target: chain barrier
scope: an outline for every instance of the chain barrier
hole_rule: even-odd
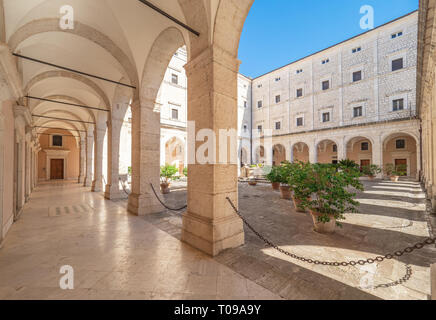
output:
[[[162,206],[171,211],[175,211],[175,212],[183,210],[187,208],[187,205],[184,205],[183,207],[176,209],[178,208],[171,208],[166,205],[158,196],[151,182],[150,185],[155,196]]]
[[[395,257],[399,257],[405,254],[409,254],[416,250],[422,249],[424,246],[429,245],[435,244],[436,238],[427,238],[425,241],[417,243],[410,247],[381,256],[370,258],[363,260],[338,262],[322,261],[301,257],[293,253],[287,251],[281,248],[277,245],[267,239],[253,228],[247,220],[243,217],[229,197],[226,197],[226,199],[230,204],[235,212],[242,220],[247,227],[260,239],[268,245],[272,247],[279,252],[297,260],[311,264],[327,266],[349,266],[362,265],[372,264],[376,262],[382,262],[385,260],[389,260]]]
[[[129,196],[130,194],[126,189],[124,183],[120,177],[119,180],[121,183],[122,188],[126,195]]]
[[[400,279],[394,282],[393,282],[386,284],[381,284],[370,288],[373,288],[371,289],[386,288],[393,287],[399,285],[400,285],[408,281],[411,277],[413,272],[412,273],[412,269],[410,265],[406,265],[406,274]]]

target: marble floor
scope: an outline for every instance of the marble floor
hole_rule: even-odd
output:
[[[84,188],[72,183],[46,183],[37,187],[25,207],[21,217],[11,228],[0,250],[0,299],[261,299],[281,299],[280,295],[275,294],[202,253],[194,249],[149,223],[144,218],[129,215],[126,211],[124,202],[105,201],[101,194],[89,192]],[[66,264],[74,268],[74,290],[60,290],[60,268]]]

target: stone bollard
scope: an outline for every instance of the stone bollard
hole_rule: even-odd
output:
[[[431,267],[430,273],[431,279],[431,300],[436,300],[436,264],[432,264]]]

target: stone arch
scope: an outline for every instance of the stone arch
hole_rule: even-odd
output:
[[[293,143],[291,146],[291,159],[292,161],[296,161],[309,162],[310,156],[310,151],[308,142],[300,141],[299,142]]]
[[[264,163],[266,155],[264,146],[260,145],[259,147],[258,145],[255,151],[255,163],[258,164]]]
[[[374,140],[365,135],[356,135],[346,140],[345,144],[346,152],[346,158],[355,162],[361,167],[370,165],[375,163],[377,159],[374,159],[374,155],[377,153],[374,150]]]
[[[28,81],[24,90],[25,94],[29,93],[33,86],[34,86],[41,81],[52,78],[66,78],[75,80],[81,82],[87,86],[92,89],[92,90],[103,102],[106,108],[109,110],[111,109],[111,105],[109,100],[105,92],[94,82],[88,78],[79,74],[67,71],[61,70],[51,70],[38,74]]]
[[[286,149],[284,145],[279,143],[273,146],[273,165],[278,166],[283,162],[286,160]]]
[[[44,116],[48,116],[54,112],[64,114],[73,118],[75,118],[71,120],[77,120],[82,121],[82,119],[75,114],[75,113],[64,110],[49,110],[40,115]],[[83,123],[82,123],[71,121],[73,123],[77,123],[77,124],[81,129],[85,131],[87,130],[87,126]],[[36,124],[40,123],[44,119],[49,120],[45,118],[38,118],[34,120],[35,125]],[[51,120],[55,120],[57,119],[53,119]]]
[[[181,175],[185,166],[185,158],[186,148],[183,140],[176,136],[172,136],[166,140],[164,145],[166,149],[160,151],[165,153],[165,164],[175,165],[178,169]]]
[[[323,139],[317,142],[316,142],[315,146],[316,154],[316,162],[321,163],[334,163],[338,161],[339,160],[339,156],[338,151],[340,146],[338,142],[335,138],[329,138],[331,137],[324,139]]]
[[[131,85],[138,87],[138,77],[136,69],[129,57],[125,54],[123,50],[116,45],[109,37],[92,27],[78,21],[75,21],[74,29],[70,29],[64,30],[59,28],[59,18],[46,18],[44,19],[35,20],[20,27],[10,38],[8,44],[12,52],[15,52],[19,45],[28,38],[41,33],[52,32],[61,32],[70,33],[83,38],[87,39],[92,42],[97,44],[111,54],[114,58],[121,65],[129,80]],[[136,89],[134,93],[138,93]]]
[[[60,129],[68,131],[70,131],[72,135],[77,136],[75,137],[76,143],[76,144],[79,148],[80,142],[80,133],[81,129],[79,129],[76,125],[71,122],[70,122],[63,120],[52,120],[48,119],[44,121],[43,121],[38,125],[42,126],[46,126],[52,124],[56,125],[60,124],[66,127],[65,128],[59,127],[61,126],[56,127],[56,129]],[[37,134],[39,135],[50,129],[51,128],[35,128],[41,130],[37,130]]]
[[[241,146],[239,154],[239,158],[241,166],[245,164],[249,164],[249,152],[246,147],[242,146]]]
[[[414,133],[406,131],[398,131],[396,132],[391,132],[382,136],[382,153],[383,165],[392,164],[397,167],[401,165],[405,165],[407,169],[407,176],[419,179],[420,163],[420,159],[419,139]]]
[[[141,82],[141,86],[139,94],[139,100],[132,102],[132,192],[129,197],[129,211],[139,215],[147,213],[159,212],[162,208],[153,193],[149,184],[159,185],[160,169],[160,110],[156,106],[156,99],[167,68],[171,59],[176,51],[185,44],[185,40],[180,30],[174,27],[170,27],[161,32],[153,44],[146,60]],[[145,184],[145,178],[150,180]]]

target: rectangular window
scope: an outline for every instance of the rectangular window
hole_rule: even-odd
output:
[[[296,119],[297,125],[297,127],[299,127],[303,126],[304,122],[304,121],[303,117],[300,117]]]
[[[369,149],[369,143],[367,142],[362,142],[361,145],[361,151],[368,151]]]
[[[398,58],[400,59],[393,60],[392,63],[392,71],[394,71],[398,70],[403,69],[403,58]]]
[[[332,148],[333,153],[337,153],[337,146],[335,143]]]
[[[174,74],[172,74],[172,80],[171,81],[172,83],[177,85],[178,83],[178,75]]]
[[[63,145],[63,136],[59,135],[53,135],[52,138],[52,146],[58,147],[62,147]]]
[[[281,79],[282,78],[278,77],[276,78],[275,79],[276,83],[277,82],[281,80]]]
[[[245,125],[243,126],[244,132],[247,132],[247,125]]]
[[[260,99],[258,102],[258,108],[262,108],[262,102]]]
[[[298,89],[297,90],[297,95],[296,93],[298,99],[299,96],[300,97],[304,96],[303,95],[303,90],[304,89],[300,88]]]
[[[179,119],[178,110],[176,109],[172,109],[172,118],[173,120],[177,120]]]
[[[397,100],[393,100],[393,111],[405,110],[404,109],[404,99],[395,99]]]
[[[362,80],[362,71],[355,71],[357,72],[353,72],[353,82],[356,82]]]
[[[324,113],[322,115],[322,122],[329,122],[330,120],[330,113],[328,112]]]
[[[276,130],[280,130],[281,128],[281,122],[275,122],[275,128]]]
[[[394,39],[403,35],[403,32],[397,32],[399,33],[395,33],[391,35],[391,38]]]
[[[296,74],[299,74],[303,72],[303,69],[298,69],[300,70],[296,70]]]
[[[247,101],[244,101],[244,108],[247,108]]]
[[[275,98],[275,102],[278,103],[279,103],[281,99],[280,95],[277,95]]]
[[[361,117],[363,115],[363,111],[362,113],[363,109],[362,106],[358,106],[360,107],[354,107],[353,110],[353,117]]]
[[[262,86],[262,84],[260,84],[256,87],[261,88]]]
[[[326,60],[322,60],[322,64],[325,64],[329,63],[329,59],[324,59]]]
[[[263,132],[262,131],[262,125],[258,125],[258,127],[257,128],[259,133]]]
[[[352,53],[356,53],[361,51],[361,47],[357,47],[357,48],[352,49]]]
[[[405,149],[405,140],[403,139],[400,139],[396,140],[396,149]]]
[[[330,87],[330,83],[328,79],[327,81],[323,81],[322,84],[322,90],[328,90]]]

